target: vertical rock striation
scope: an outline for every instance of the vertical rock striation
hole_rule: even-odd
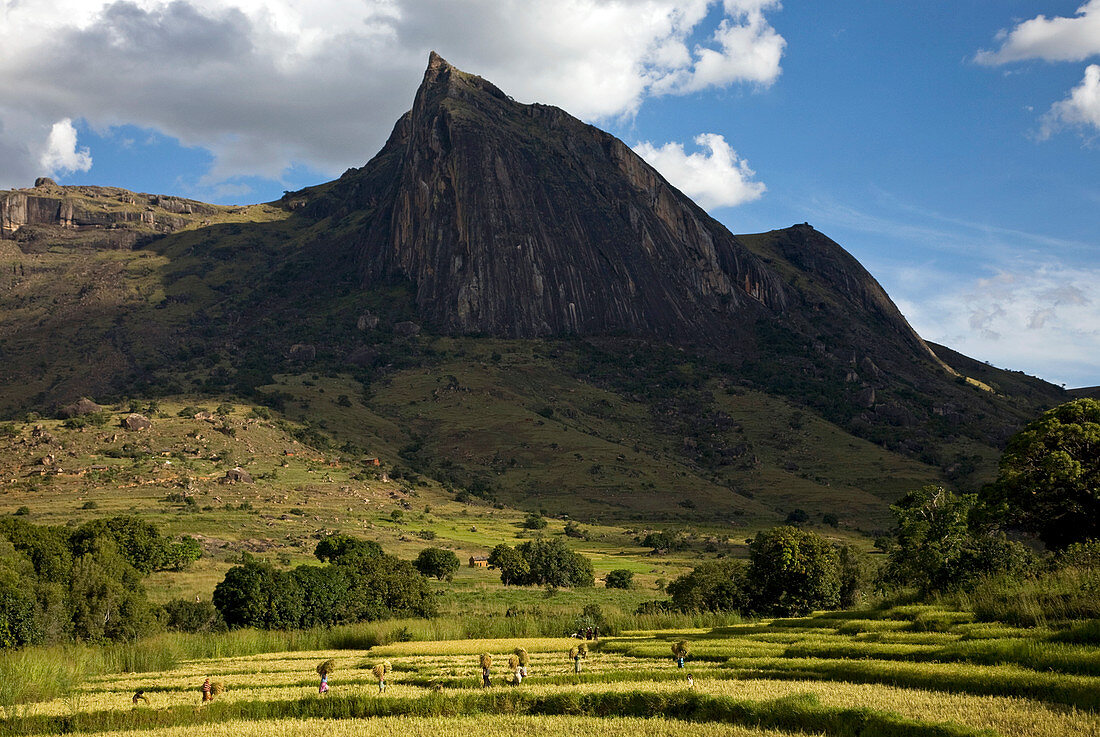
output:
[[[354,242],[366,283],[398,275],[415,281],[421,315],[439,331],[532,338],[560,334],[628,334],[691,342],[725,343],[745,340],[749,324],[763,315],[783,312],[788,299],[780,280],[728,231],[667,182],[619,140],[551,106],[518,104],[486,80],[461,72],[433,53],[411,111],[399,120],[383,150],[363,168],[350,171],[322,192],[289,194],[286,201],[300,203],[316,216],[368,212]]]

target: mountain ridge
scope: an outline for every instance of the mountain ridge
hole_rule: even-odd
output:
[[[882,481],[892,464],[916,484],[937,481],[972,489],[991,476],[999,448],[1014,429],[1068,395],[1057,387],[992,368],[921,339],[875,279],[837,243],[807,225],[736,236],[678,191],[619,140],[550,106],[517,104],[491,83],[456,69],[434,55],[412,105],[377,156],[333,181],[288,194],[275,203],[192,213],[172,232],[151,232],[130,215],[105,224],[39,223],[15,240],[0,240],[0,346],[1,412],[49,412],[88,393],[98,398],[246,396],[333,435],[352,449],[366,436],[412,470],[450,486],[522,500],[584,495],[598,508],[655,510],[680,491],[714,510],[781,509],[847,497],[879,517],[901,489]],[[857,465],[840,432],[894,454],[855,477],[843,467]],[[91,211],[115,206],[96,192],[61,187],[56,194]],[[641,457],[667,459],[673,474],[647,467],[645,483],[670,488],[644,492],[634,467]],[[107,247],[107,235],[131,238],[130,245]],[[757,416],[752,434],[741,413]]]

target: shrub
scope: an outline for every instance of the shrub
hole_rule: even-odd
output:
[[[166,603],[163,607],[163,623],[166,628],[173,631],[193,633],[211,633],[224,632],[228,629],[222,614],[212,602],[202,602],[177,599]]]
[[[751,598],[747,587],[746,566],[742,561],[732,560],[721,560],[702,563],[690,572],[679,577],[668,584],[667,588],[673,607],[683,612],[712,611],[747,611],[751,604]]]
[[[521,524],[522,527],[526,529],[537,530],[545,529],[549,523],[539,514],[535,512],[529,513]]]
[[[615,569],[608,573],[605,580],[605,588],[628,589],[633,588],[633,572],[627,569]]]

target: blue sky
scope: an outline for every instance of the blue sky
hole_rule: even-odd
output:
[[[734,232],[758,232],[807,221],[848,249],[877,277],[921,334],[985,361],[1076,387],[1100,383],[1100,1],[962,0],[952,2],[712,0],[133,0],[0,0],[0,187],[29,186],[35,176],[50,172],[60,183],[103,184],[227,203],[264,201],[363,164],[379,148],[399,114],[409,107],[430,48],[523,101],[555,104],[620,136]]]

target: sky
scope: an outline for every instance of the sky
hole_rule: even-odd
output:
[[[734,233],[761,232],[807,221],[851,252],[880,281],[920,335],[984,361],[1071,387],[1100,385],[1100,90],[1100,0],[922,0],[467,0],[0,0],[0,188],[27,187],[44,174],[63,184],[96,184],[232,204],[275,200],[285,191],[325,181],[372,158],[411,102],[432,49],[463,70],[488,78],[519,101],[553,104],[618,136]]]

